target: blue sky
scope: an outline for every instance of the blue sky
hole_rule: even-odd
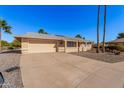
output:
[[[78,6],[44,6],[40,5],[42,6],[0,6],[0,18],[4,19],[12,26],[12,30],[13,34],[24,34],[27,32],[39,32],[37,31],[41,28],[44,28],[46,32],[50,33],[51,34],[64,35],[68,36],[73,37],[77,34],[80,34],[87,39],[94,41],[96,41],[96,34],[97,10],[97,6],[88,6],[84,5]],[[116,38],[117,34],[120,32],[124,32],[124,6],[107,6],[107,26],[106,41],[112,40]],[[100,30],[101,40],[102,42],[103,24],[103,6],[101,6],[101,15]],[[5,33],[1,33],[3,34],[2,39],[11,42],[13,39],[13,37]]]

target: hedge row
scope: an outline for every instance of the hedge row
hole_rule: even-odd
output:
[[[107,47],[112,50],[118,50],[122,52],[124,52],[124,46],[122,45],[112,45]]]

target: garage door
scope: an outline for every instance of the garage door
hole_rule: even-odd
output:
[[[56,52],[56,45],[55,41],[51,40],[46,40],[34,39],[30,39],[29,42],[28,49],[28,53],[43,53],[52,52]]]

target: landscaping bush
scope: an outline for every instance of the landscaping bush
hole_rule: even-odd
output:
[[[112,45],[107,47],[111,50],[117,50],[123,52],[124,52],[124,46],[122,45]]]
[[[13,50],[15,48],[13,46],[9,46],[8,49]]]
[[[11,43],[13,47],[17,47],[15,48],[21,47],[21,42],[15,39],[12,43]]]
[[[3,40],[0,41],[2,46],[4,47],[5,46],[9,46],[9,43],[7,41]]]

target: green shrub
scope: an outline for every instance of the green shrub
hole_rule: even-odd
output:
[[[21,47],[21,42],[15,39],[11,44],[13,47]]]
[[[9,46],[9,43],[7,41],[3,40],[0,41],[2,46],[4,47],[5,46]]]
[[[110,48],[108,49],[114,50],[118,50],[122,52],[124,52],[124,46],[122,45],[112,45],[108,47]]]

